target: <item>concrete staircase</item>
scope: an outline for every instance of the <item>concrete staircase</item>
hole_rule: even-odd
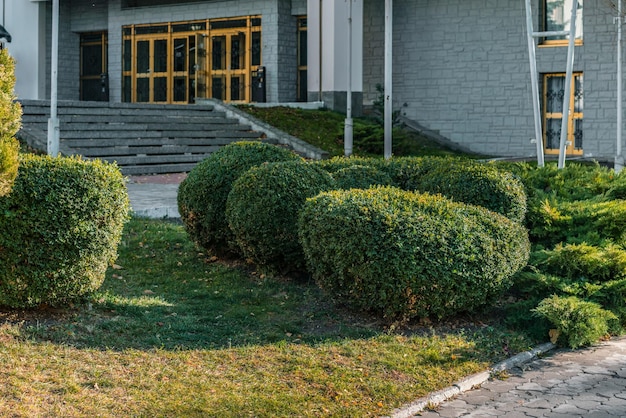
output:
[[[216,110],[213,104],[195,105],[162,105],[71,101],[58,103],[58,115],[60,122],[60,152],[64,155],[81,155],[89,159],[98,158],[111,162],[115,161],[125,175],[189,172],[194,165],[224,145],[237,141],[263,138],[266,134],[254,130],[248,125],[235,118],[225,116],[227,112]],[[50,111],[49,102],[24,100],[21,104],[23,108],[22,128],[17,136],[34,148],[46,151],[47,145],[47,128]]]

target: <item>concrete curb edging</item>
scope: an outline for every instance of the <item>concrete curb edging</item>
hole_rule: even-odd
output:
[[[388,418],[409,418],[414,416],[428,407],[434,407],[462,393],[470,390],[481,385],[485,382],[495,373],[499,373],[522,365],[555,348],[555,345],[551,343],[544,343],[528,351],[520,353],[495,365],[486,371],[477,373],[467,377],[449,387],[430,394],[394,411]]]

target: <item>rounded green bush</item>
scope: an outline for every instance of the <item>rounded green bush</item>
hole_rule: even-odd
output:
[[[226,216],[237,243],[245,256],[258,265],[267,267],[272,270],[282,272],[297,270],[304,267],[304,258],[298,241],[297,218],[306,199],[334,187],[334,181],[330,175],[316,165],[303,162],[266,163],[253,168],[241,176],[234,184],[226,205]]]
[[[341,169],[333,175],[338,189],[349,189],[353,188],[364,189],[377,185],[382,186],[392,186],[393,182],[390,176],[374,167],[370,166],[356,165]]]
[[[117,166],[99,161],[85,161],[74,158],[55,158],[27,155],[22,158],[18,175],[11,192],[0,199],[0,305],[16,308],[36,307],[42,304],[57,306],[76,300],[100,287],[104,279],[106,268],[117,258],[117,249],[125,222],[128,218],[129,200],[124,179]]]
[[[186,230],[193,241],[202,248],[219,252],[223,252],[234,249],[231,243],[232,237],[225,215],[226,202],[232,186],[233,182],[252,167],[267,162],[302,160],[299,156],[284,148],[260,142],[243,141],[230,144],[221,148],[210,156],[196,165],[179,187],[177,199],[179,211]]]
[[[514,221],[523,222],[525,218],[527,201],[524,186],[521,181],[510,172],[498,169],[496,166],[459,159],[447,158],[425,158],[419,163],[405,168],[404,177],[401,187],[406,190],[441,194],[456,201],[484,207],[490,210],[501,214]]]
[[[443,197],[409,192],[394,188],[384,187],[365,190],[334,191],[323,193],[307,201],[299,218],[300,240],[309,270],[318,284],[334,298],[359,309],[380,314],[386,318],[396,320],[426,317],[440,318],[475,309],[488,303],[511,285],[511,276],[527,263],[530,247],[527,232],[520,224],[480,207],[453,202]]]

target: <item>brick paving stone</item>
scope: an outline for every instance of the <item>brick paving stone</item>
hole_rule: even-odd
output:
[[[509,376],[505,379],[487,381],[479,388],[457,395],[454,400],[439,405],[436,411],[423,412],[420,416],[429,417],[475,417],[488,418],[493,416],[511,418],[571,418],[575,417],[592,418],[601,418],[626,417],[626,337],[620,337],[583,350],[557,350],[549,357],[533,361],[508,372]]]

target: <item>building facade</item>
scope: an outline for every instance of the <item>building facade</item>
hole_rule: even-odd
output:
[[[377,86],[384,85],[385,1],[375,0],[60,0],[59,99],[192,104],[197,98],[212,97],[235,103],[256,102],[323,101],[330,109],[345,110],[348,89],[352,92],[352,106],[357,112],[381,98]],[[476,152],[499,156],[533,156],[536,152],[524,1],[518,0],[397,0],[393,1],[393,105],[402,115]],[[615,0],[579,0],[573,80],[568,118],[568,155],[613,159],[616,150],[617,92],[617,33]],[[51,1],[23,0],[2,0],[0,22],[14,37],[8,47],[17,60],[17,92],[20,98],[49,98]],[[546,155],[558,154],[567,53],[567,37],[535,39],[541,95],[543,139]],[[572,0],[533,0],[533,23],[537,30],[567,30]]]

